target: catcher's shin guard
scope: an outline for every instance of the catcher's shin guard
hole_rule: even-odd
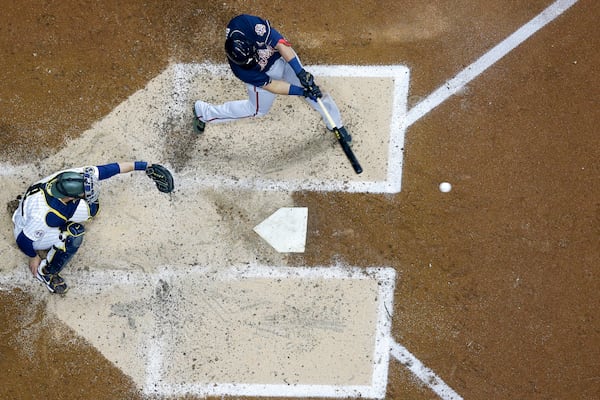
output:
[[[78,223],[73,222],[69,222],[63,229],[61,233],[62,246],[53,246],[48,253],[47,258],[47,264],[45,268],[46,272],[50,274],[58,274],[71,259],[83,242],[83,236],[85,232],[84,226]]]

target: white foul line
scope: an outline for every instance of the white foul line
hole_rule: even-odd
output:
[[[426,366],[404,347],[394,342],[391,347],[391,354],[401,363],[406,367],[427,386],[439,396],[442,400],[462,400],[462,397],[453,390],[440,378],[430,369],[426,367]]]
[[[407,114],[404,124],[406,129],[410,126],[440,104],[463,88],[467,84],[543,27],[547,24],[552,21],[577,2],[579,0],[558,0],[551,5],[530,21],[512,34],[450,80],[448,81],[411,109]]]
[[[489,51],[472,64],[432,93],[408,112],[404,121],[404,130],[410,126],[436,107],[463,88],[467,84],[543,27],[558,17],[579,0],[558,0]],[[391,347],[391,354],[443,400],[462,400],[462,398],[431,370],[427,367],[405,348],[397,343],[393,343]]]

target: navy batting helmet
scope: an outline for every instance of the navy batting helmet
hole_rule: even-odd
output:
[[[254,43],[246,38],[241,32],[235,31],[225,40],[225,49],[228,59],[235,64],[240,66],[245,69],[252,69],[258,62],[258,56],[256,47]]]

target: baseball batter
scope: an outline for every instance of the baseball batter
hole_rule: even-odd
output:
[[[222,123],[250,117],[259,117],[268,113],[277,95],[288,95],[303,96],[310,105],[320,113],[328,129],[333,130],[315,99],[320,98],[346,141],[350,143],[351,137],[343,126],[339,110],[332,98],[328,95],[323,96],[312,75],[305,70],[290,43],[276,30],[270,25],[269,21],[256,16],[243,14],[235,17],[230,21],[226,29],[225,51],[233,74],[247,85],[248,99],[228,102],[220,105],[213,105],[200,100],[196,101],[193,108],[195,129],[199,134],[204,131],[206,123]]]
[[[19,205],[12,217],[14,225],[14,236],[19,249],[29,257],[29,267],[33,275],[44,284],[51,293],[65,294],[68,288],[64,280],[59,274],[82,244],[85,231],[82,223],[95,217],[99,210],[99,181],[136,170],[145,171],[148,176],[155,181],[160,190],[167,192],[173,189],[172,177],[169,171],[157,164],[148,165],[147,161],[135,161],[69,169],[61,171],[44,178],[30,186],[20,198]],[[39,251],[48,251],[44,259],[39,255]],[[163,184],[170,185],[167,189],[161,188]]]

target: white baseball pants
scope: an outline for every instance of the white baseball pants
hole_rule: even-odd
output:
[[[248,84],[246,84],[249,99],[226,102],[219,105],[213,105],[200,100],[196,101],[194,105],[196,113],[202,120],[208,123],[221,123],[234,121],[240,119],[252,117],[260,117],[266,115],[271,108],[277,95],[258,87]],[[283,58],[279,58],[274,64],[266,73],[273,79],[287,81],[288,83],[300,86],[300,82],[291,67]],[[330,95],[324,95],[322,101],[332,117],[337,127],[343,126],[339,109]],[[328,129],[332,129],[316,101],[304,98],[309,105],[319,112]]]

